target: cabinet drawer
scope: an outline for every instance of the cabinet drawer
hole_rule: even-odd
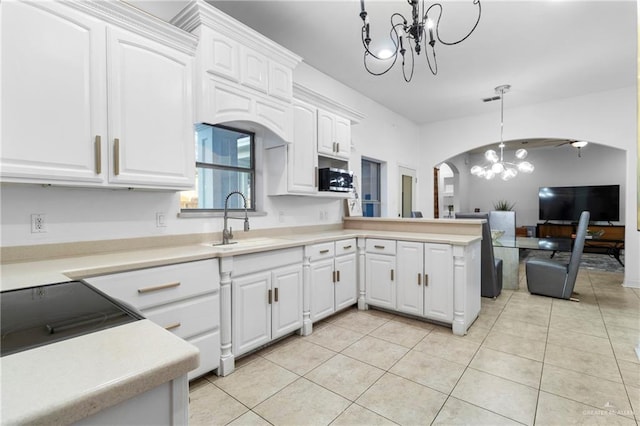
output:
[[[395,255],[396,251],[396,242],[393,240],[371,239],[366,239],[366,252],[371,253],[386,254],[391,255]]]
[[[214,331],[188,340],[187,341],[197,347],[200,352],[200,363],[198,367],[188,373],[188,379],[191,380],[195,378],[218,368],[220,360],[220,334],[218,329]]]
[[[338,256],[351,253],[355,253],[357,248],[356,239],[354,238],[352,239],[341,240],[335,242],[335,255]]]
[[[141,310],[151,307],[219,290],[219,269],[217,260],[205,260],[171,265],[91,278],[84,280],[111,296],[126,302]]]
[[[209,295],[161,306],[143,311],[143,315],[155,323],[184,339],[188,338],[212,329],[219,329],[220,321],[220,307],[219,294],[215,293]]]
[[[329,242],[325,243],[322,243],[305,246],[305,250],[306,254],[310,257],[310,261],[316,261],[321,259],[330,258],[334,256],[334,242]]]

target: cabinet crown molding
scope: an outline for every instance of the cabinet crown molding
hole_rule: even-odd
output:
[[[334,100],[320,93],[306,87],[298,83],[294,82],[293,85],[293,90],[294,98],[299,100],[308,102],[318,107],[332,111],[350,120],[351,124],[356,124],[365,119],[365,115],[357,110],[352,108],[349,106]]]
[[[271,58],[284,65],[294,68],[302,61],[301,57],[269,39],[255,30],[219,10],[202,0],[194,0],[187,5],[183,10],[171,20],[171,24],[189,32],[196,30],[202,25],[215,30],[236,41],[242,45],[253,49]]]
[[[88,14],[108,23],[112,24],[168,46],[191,56],[195,55],[198,41],[197,37],[162,20],[122,1],[100,1],[70,0],[63,3],[68,6]]]

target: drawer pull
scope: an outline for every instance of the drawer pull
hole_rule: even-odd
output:
[[[348,246],[343,246],[343,249],[346,250],[351,249],[352,247],[352,245],[346,245]]]
[[[320,250],[319,253],[321,254],[325,254],[329,252],[331,250],[327,249],[323,249],[325,250]]]
[[[172,282],[174,283],[169,283],[160,285],[141,288],[138,289],[138,293],[141,294],[157,291],[165,289],[177,287],[181,285],[181,283],[179,282]]]
[[[270,288],[268,291],[268,304],[272,304],[272,291]]]
[[[274,302],[278,302],[278,288],[275,288],[274,291]]]
[[[374,248],[379,249],[383,249],[386,247],[382,245],[374,245]]]
[[[418,286],[422,285],[421,284],[422,278],[421,279],[421,275],[422,274],[418,273]]]
[[[394,281],[394,271],[392,268],[390,272],[391,277],[391,281]]]
[[[102,170],[101,165],[101,137],[100,135],[96,135],[94,145],[95,166],[95,170],[96,174],[101,174]]]
[[[117,137],[114,140],[114,175],[117,175],[116,176],[120,174],[120,141]]]
[[[179,322],[177,322],[164,326],[165,331],[166,330],[172,330],[181,326],[181,323]]]
[[[428,274],[425,273],[424,276],[424,282],[425,284],[423,285],[428,286],[428,281],[429,277]]]

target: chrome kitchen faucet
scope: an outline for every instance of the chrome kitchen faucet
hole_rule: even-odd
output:
[[[230,244],[229,240],[233,238],[232,228],[227,228],[228,223],[228,219],[233,219],[244,220],[244,231],[250,231],[249,223],[247,211],[247,202],[246,198],[243,193],[237,191],[233,191],[226,196],[224,208],[224,219],[223,240],[222,245]],[[240,195],[244,201],[245,217],[238,217],[228,216],[228,201],[230,197],[235,194]]]

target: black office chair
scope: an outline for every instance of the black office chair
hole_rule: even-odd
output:
[[[575,239],[570,259],[568,264],[561,263],[550,259],[529,259],[526,263],[526,268],[527,286],[530,293],[552,297],[580,301],[572,296],[583,250],[590,216],[590,212],[583,211],[580,217]]]
[[[502,267],[503,263],[502,259],[495,259],[494,254],[490,228],[489,223],[489,217],[488,213],[455,213],[456,219],[486,219],[482,226],[481,259],[481,296],[495,298],[500,295],[502,288]]]

